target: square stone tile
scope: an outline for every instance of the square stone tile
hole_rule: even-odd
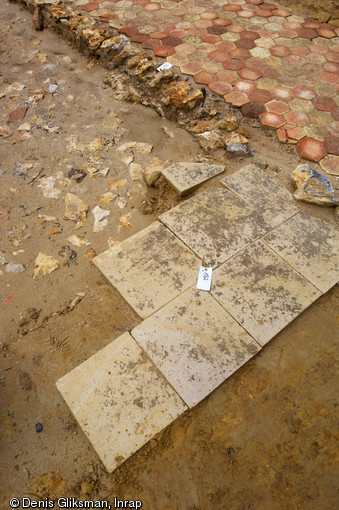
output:
[[[230,314],[257,340],[260,345],[264,345],[295,318],[321,295],[320,291],[298,273],[263,242],[258,240],[214,271],[211,293]]]
[[[188,408],[128,333],[125,333],[56,382],[58,389],[108,471],[111,472],[139,449],[157,433],[163,429]]]
[[[191,407],[195,405],[203,399],[250,358],[258,352],[260,346],[227,312],[209,293],[192,288],[183,293],[132,330],[132,335],[149,356],[187,405]]]
[[[255,240],[271,230],[271,224],[258,213],[246,202],[230,191],[222,188],[210,188],[205,191],[186,201],[160,216],[160,220],[166,225],[188,246],[200,257],[204,260],[205,265],[215,267],[234,255]]]
[[[223,172],[226,167],[218,165],[213,165],[205,163],[181,162],[179,163],[175,163],[163,170],[162,173],[178,194],[182,196],[192,191],[202,183]]]
[[[188,288],[196,281],[201,262],[192,251],[161,223],[155,222],[150,226],[94,258],[93,261],[113,285],[133,308],[140,317],[146,318]]]
[[[264,239],[267,244],[294,268],[324,293],[326,292],[339,281],[339,229],[319,219],[310,216],[302,211],[300,213],[272,231]]]
[[[272,177],[268,176],[266,172],[262,170],[253,164],[249,164],[233,174],[226,177],[221,181],[223,185],[234,192],[246,201],[260,213],[264,216],[267,221],[274,227],[280,224],[298,212],[299,210],[296,206],[292,195],[287,189],[282,186]]]

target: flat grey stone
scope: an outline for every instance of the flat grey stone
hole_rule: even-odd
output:
[[[250,334],[260,345],[264,345],[286,326],[321,295],[320,291],[282,259],[263,242],[258,240],[214,271],[211,293],[220,303]]]
[[[257,353],[260,348],[258,344],[225,310],[209,293],[190,288],[132,330],[131,334],[146,352],[187,405],[191,407],[197,404],[249,359]]]
[[[326,292],[339,281],[339,232],[337,228],[319,219],[312,217],[305,213],[301,212],[282,225],[275,229],[264,238],[265,242],[286,261],[324,293]]]
[[[270,223],[247,203],[232,192],[222,188],[210,188],[205,191],[186,201],[160,216],[160,220],[166,225],[188,246],[200,257],[204,260],[204,264],[213,267],[220,264],[272,229]]]
[[[294,204],[294,200],[292,194],[272,177],[268,176],[266,172],[262,170],[253,164],[249,164],[233,174],[226,177],[221,181],[223,185],[234,192],[245,200],[268,220],[273,227],[280,224],[298,212],[299,210]]]
[[[161,171],[163,175],[178,194],[182,196],[192,191],[202,183],[223,172],[226,167],[218,165],[213,165],[206,163],[181,162],[179,163],[175,163]]]
[[[182,292],[194,284],[196,280],[201,262],[192,251],[161,223],[155,222],[150,226],[94,258],[94,263],[117,289],[140,317],[145,318],[155,312]]]
[[[129,333],[125,333],[56,382],[57,387],[81,427],[110,473],[151,439],[154,435],[162,430],[188,408],[134,340]]]

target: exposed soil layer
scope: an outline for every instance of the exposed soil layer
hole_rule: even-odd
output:
[[[233,158],[220,151],[206,156],[190,133],[144,106],[118,101],[114,90],[101,86],[105,71],[99,66],[88,65],[86,59],[49,31],[38,33],[31,29],[31,14],[1,0],[0,9],[0,92],[7,91],[0,101],[0,125],[9,127],[12,134],[0,140],[0,249],[8,261],[24,265],[26,270],[19,275],[5,272],[5,265],[0,266],[1,376],[0,436],[1,440],[1,508],[9,508],[10,497],[51,498],[72,496],[86,500],[141,499],[146,510],[273,509],[333,509],[337,500],[337,473],[335,469],[337,414],[335,401],[339,287],[333,289],[313,305],[280,334],[253,359],[194,409],[182,416],[112,474],[108,474],[56,389],[55,381],[124,332],[136,325],[140,319],[84,255],[90,248],[99,253],[108,248],[108,238],[123,240],[151,223],[159,213],[175,205],[180,200],[163,180],[157,188],[147,188],[142,181],[133,181],[126,164],[115,150],[121,144],[132,140],[154,145],[151,155],[134,153],[134,162],[146,167],[153,160],[195,161],[204,160],[225,164],[227,173],[232,173],[248,162],[255,160],[277,176],[278,181],[292,191],[290,172],[301,162],[294,148],[279,144],[272,132],[255,128],[255,123],[243,121],[238,129],[249,137],[253,158]],[[93,214],[89,211],[87,220],[79,230],[73,222],[64,219],[64,195],[71,190],[92,209],[97,205],[110,212],[107,228],[93,234]],[[42,177],[54,176],[59,170],[70,180],[59,199],[46,198],[38,185]],[[50,274],[33,279],[34,261],[40,250],[58,260],[59,268]],[[122,209],[113,201],[105,205],[96,198],[110,190],[110,181],[127,180],[116,192],[127,204]],[[302,209],[335,225],[333,209],[299,204]],[[86,169],[91,155],[98,157],[97,168],[111,168],[107,176],[90,177]],[[100,138],[104,149],[97,151],[69,150],[72,135],[82,147]],[[11,232],[25,224],[31,236],[15,244]],[[43,224],[39,214],[58,218],[61,232],[50,234],[53,225]],[[67,239],[72,234],[84,236],[91,246],[74,247]],[[25,117],[18,123],[7,123],[9,114],[27,106]],[[129,230],[119,223],[119,218],[129,212],[134,226]],[[26,102],[41,89],[45,92],[41,101]],[[86,295],[71,309],[69,305],[79,291]],[[17,130],[24,123],[30,124],[31,130]],[[87,175],[81,182],[76,181],[82,171]],[[62,246],[70,247],[67,261]],[[41,432],[36,431],[37,422],[44,426]],[[204,186],[219,185],[217,179]]]
[[[328,22],[336,26],[339,26],[339,6],[337,0],[320,0],[316,2],[313,0],[280,0],[280,4],[284,6],[289,7],[297,13],[307,14],[308,16],[318,20],[322,23]]]

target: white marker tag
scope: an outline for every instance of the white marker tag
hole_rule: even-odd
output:
[[[160,65],[157,69],[157,71],[161,71],[167,69],[171,69],[169,68],[173,67],[171,63],[167,62],[163,63],[165,64]]]
[[[201,290],[210,291],[211,287],[212,273],[212,267],[209,267],[201,266],[199,272],[198,280],[197,285],[197,289]]]

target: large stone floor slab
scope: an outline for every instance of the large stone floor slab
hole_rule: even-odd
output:
[[[190,249],[186,246],[160,222],[156,222],[145,229],[94,258],[93,261],[113,285],[133,308],[140,317],[146,318],[192,285],[196,281],[201,262]]]
[[[277,182],[273,177],[268,176],[266,172],[262,170],[253,164],[249,164],[233,174],[224,178],[221,182],[223,185],[234,192],[249,203],[253,207],[264,216],[267,221],[274,227],[280,224],[297,213],[300,210],[295,206],[295,202],[291,193]]]
[[[112,471],[188,408],[129,334],[125,333],[58,381],[57,386],[63,397],[104,464],[108,471]]]
[[[257,341],[263,346],[321,295],[320,291],[271,250],[265,243],[259,240],[231,259],[214,271],[212,288],[211,293],[220,303]]]
[[[339,281],[339,230],[331,225],[319,219],[312,217],[305,213],[301,212],[282,225],[275,229],[264,238],[265,242],[286,261],[324,293],[326,292]]]
[[[211,188],[197,195],[160,216],[160,220],[166,225],[209,266],[215,267],[231,257],[261,236],[271,230],[271,224],[258,213],[246,202],[232,192],[222,188]]]
[[[147,353],[166,378],[188,406],[192,407],[204,398],[249,359],[258,352],[260,346],[219,304],[209,293],[191,288],[185,292],[133,329],[131,334]]]
[[[182,196],[192,191],[204,182],[218,175],[224,171],[225,167],[218,165],[214,165],[206,163],[182,162],[178,163],[175,163],[161,171],[164,177],[165,177],[178,194]]]

